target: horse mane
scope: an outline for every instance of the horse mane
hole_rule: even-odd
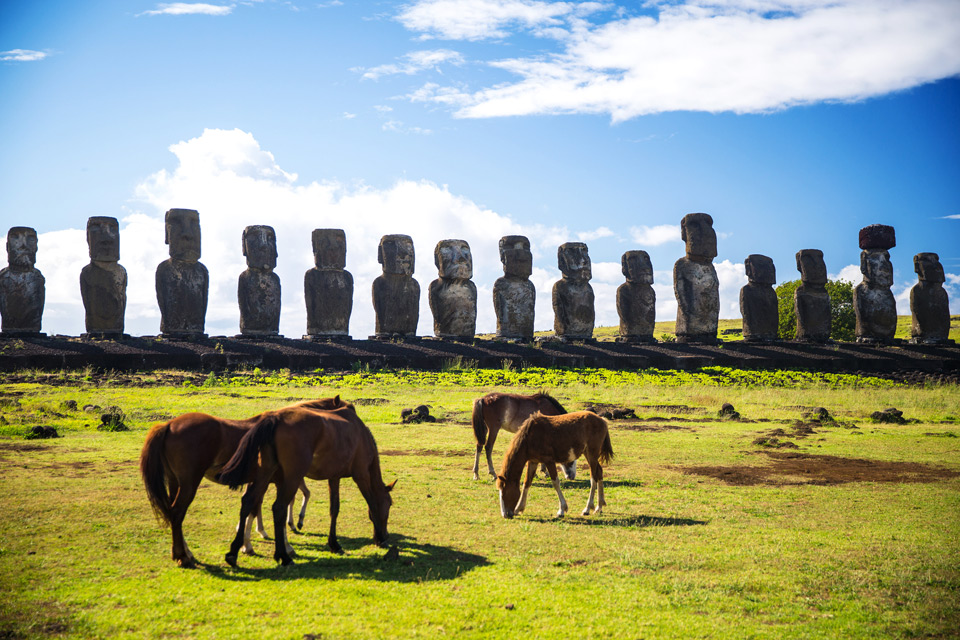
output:
[[[513,459],[519,451],[527,447],[530,439],[531,428],[534,423],[541,421],[544,417],[540,411],[534,411],[521,425],[512,439],[505,454],[501,473],[505,475],[507,467],[511,465]]]
[[[265,412],[261,417],[257,424],[246,432],[240,442],[234,454],[217,475],[218,481],[229,486],[231,490],[236,490],[246,482],[251,470],[256,463],[263,445],[273,440],[279,419],[276,412]]]
[[[549,403],[562,414],[568,413],[566,409],[560,404],[558,400],[545,391],[540,391],[534,396],[539,400],[545,400]]]

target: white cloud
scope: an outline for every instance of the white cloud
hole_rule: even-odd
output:
[[[855,286],[861,282],[863,278],[859,264],[853,264],[843,267],[836,275],[828,275],[829,279],[834,281],[839,280],[843,280],[851,283]]]
[[[949,219],[960,220],[960,214],[956,214],[952,215],[944,216],[943,219]]]
[[[551,34],[564,25],[566,20],[586,15],[608,7],[606,3],[590,2],[550,2],[534,0],[420,0],[404,7],[397,17],[398,21],[410,30],[420,32],[422,39],[437,38],[459,40],[503,39],[510,35],[508,28],[534,29],[536,33],[544,35]]]
[[[597,239],[614,236],[614,232],[604,225],[594,230],[577,233],[577,239],[581,242],[589,242]]]
[[[658,225],[651,227],[643,225],[638,227],[631,227],[630,232],[633,241],[641,246],[647,246],[649,247],[662,245],[671,242],[682,242],[681,237],[681,229],[679,225]]]
[[[426,135],[432,135],[432,130],[415,126],[411,127],[405,126],[403,122],[392,119],[383,123],[382,128],[383,131],[388,131],[407,134]]]
[[[342,116],[345,119],[352,119],[356,118],[356,114],[348,112],[344,112]]]
[[[177,2],[175,3],[162,3],[158,4],[156,9],[143,12],[137,15],[157,16],[155,15],[201,15],[224,16],[232,12],[234,5],[217,5],[205,3],[191,3]]]
[[[597,26],[581,20],[573,32],[541,33],[558,38],[561,52],[548,48],[527,57],[494,60],[490,65],[520,78],[474,91],[433,85],[409,97],[455,107],[456,117],[477,118],[519,115],[573,113],[609,114],[614,122],[646,114],[681,110],[715,112],[756,113],[827,101],[858,101],[960,74],[960,3],[952,0],[749,0],[672,2],[652,0],[646,4],[660,14],[619,17]],[[404,25],[427,36],[470,39],[506,36],[511,25],[543,25],[567,15],[574,3],[477,0],[426,0],[407,7],[398,17]]]
[[[0,52],[0,61],[25,62],[37,61],[45,59],[49,54],[46,52],[22,49],[14,49],[12,50]]]
[[[447,49],[439,49],[435,50],[425,50],[406,53],[398,64],[384,64],[364,71],[362,78],[376,80],[383,76],[399,74],[413,75],[421,71],[429,69],[435,69],[442,64],[451,64],[458,65],[463,64],[464,60],[459,52]]]

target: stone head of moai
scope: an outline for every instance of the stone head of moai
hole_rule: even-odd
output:
[[[378,261],[382,266],[384,274],[390,274],[412,276],[415,268],[415,256],[413,240],[410,236],[402,234],[393,234],[383,236],[378,247]]]
[[[165,242],[169,247],[169,254],[172,259],[190,262],[197,262],[201,255],[201,235],[199,219],[199,214],[196,210],[182,209],[171,209],[165,213]]]
[[[757,254],[751,254],[744,261],[746,275],[750,284],[767,285],[774,285],[776,282],[776,273],[775,266],[772,259],[768,256]]]
[[[113,217],[94,216],[87,219],[86,236],[91,260],[99,262],[118,262],[120,257],[120,237],[118,220]]]
[[[711,262],[717,255],[717,237],[713,225],[712,217],[705,213],[691,213],[684,216],[681,222],[681,237],[686,245],[686,257],[692,260],[700,262]]]
[[[860,261],[860,269],[865,281],[866,285],[884,288],[890,288],[893,284],[893,268],[889,258],[889,252],[885,250],[865,250],[861,252]]]
[[[255,269],[269,271],[275,269],[277,262],[276,234],[272,227],[265,225],[252,225],[244,228],[242,238],[243,255],[245,256],[248,267]]]
[[[822,286],[826,284],[828,279],[826,266],[823,257],[823,251],[816,249],[805,249],[800,251],[796,255],[797,270],[801,273],[801,280],[804,285]]]
[[[8,232],[6,246],[9,266],[15,270],[30,270],[34,268],[38,247],[38,239],[36,231],[29,227],[11,227]]]
[[[914,268],[920,281],[926,283],[943,283],[945,280],[944,270],[937,253],[924,252],[914,255]]]
[[[499,242],[499,252],[505,276],[520,278],[529,278],[532,273],[532,262],[533,258],[530,248],[530,243],[527,237],[518,235],[503,236]]]
[[[344,229],[315,229],[312,233],[312,244],[316,267],[323,270],[344,270],[346,262],[346,239]]]
[[[558,267],[562,274],[563,279],[575,281],[589,281],[592,277],[592,268],[587,245],[581,242],[569,242],[558,246]]]
[[[466,241],[457,239],[447,239],[439,241],[434,250],[434,261],[441,279],[458,280],[467,280],[473,277],[473,265],[472,256],[469,245]]]
[[[633,250],[624,253],[621,260],[622,268],[622,272],[628,282],[638,284],[653,284],[654,280],[652,264],[648,252],[641,250]]]

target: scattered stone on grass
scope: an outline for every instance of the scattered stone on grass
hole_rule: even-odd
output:
[[[83,406],[83,411],[87,413],[96,413],[102,411],[102,408],[98,405],[88,404]]]
[[[118,406],[108,406],[101,415],[101,423],[98,427],[98,430],[115,432],[118,431],[128,431],[129,429],[124,423],[125,414]]]
[[[78,411],[78,405],[76,400],[65,400],[60,405],[62,409],[72,411]]]
[[[30,430],[25,437],[28,439],[41,439],[56,438],[60,437],[57,431],[54,427],[37,425],[30,429]]]
[[[584,410],[590,411],[607,420],[613,420],[636,419],[637,417],[633,409],[600,403],[589,403],[584,406]]]
[[[785,448],[794,449],[799,449],[798,445],[792,442],[784,440],[782,441],[776,437],[768,436],[761,436],[753,441],[754,446],[755,445],[779,449]]]
[[[909,421],[903,418],[903,412],[892,407],[880,411],[876,411],[871,414],[871,418],[876,422],[882,423],[901,424],[905,424]]]
[[[718,415],[721,419],[728,420],[740,420],[740,414],[735,410],[734,406],[730,403],[724,403],[718,413]]]
[[[412,409],[406,408],[401,411],[401,419],[403,424],[416,424],[426,422],[436,422],[436,418],[429,413],[429,409],[427,405],[420,405]]]

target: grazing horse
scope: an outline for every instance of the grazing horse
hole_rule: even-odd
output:
[[[605,503],[603,487],[603,473],[601,464],[605,464],[614,457],[606,421],[589,410],[556,416],[533,415],[519,428],[507,451],[496,483],[499,491],[501,512],[504,518],[510,518],[524,510],[529,489],[532,483],[537,462],[545,464],[559,498],[559,510],[556,517],[563,517],[568,507],[560,488],[555,465],[569,463],[584,454],[589,465],[591,478],[589,499],[582,515],[588,515],[594,507],[595,492],[599,491],[599,498],[595,512],[600,513]],[[525,465],[528,474],[521,494],[520,479]]]
[[[474,480],[479,479],[479,465],[481,450],[485,448],[489,474],[496,479],[496,474],[492,460],[492,451],[500,428],[513,434],[535,411],[545,415],[559,415],[568,413],[563,406],[547,393],[541,392],[533,395],[527,395],[500,393],[491,393],[475,400],[473,404],[472,421],[476,443],[476,452],[473,470]],[[564,475],[571,480],[576,476],[576,460],[564,466]]]
[[[259,422],[245,434],[235,453],[219,474],[219,481],[236,488],[250,481],[241,501],[240,520],[241,526],[260,502],[269,483],[274,481],[277,486],[277,498],[272,508],[276,541],[275,559],[285,565],[293,564],[288,548],[284,543],[284,511],[304,477],[330,481],[330,528],[327,546],[336,553],[342,553],[336,534],[336,522],[339,509],[339,479],[352,477],[369,506],[368,514],[374,526],[374,540],[380,546],[385,546],[388,537],[387,522],[392,501],[390,493],[396,481],[387,486],[383,483],[377,446],[372,434],[356,413],[353,404],[332,410],[320,410],[294,406],[264,414]],[[224,560],[235,567],[243,536],[239,529]]]
[[[203,477],[218,483],[216,475],[235,452],[244,434],[261,420],[262,414],[243,420],[227,420],[201,413],[187,413],[152,428],[145,439],[140,458],[140,470],[150,503],[160,520],[172,528],[172,558],[182,567],[193,567],[197,562],[184,540],[182,523]],[[321,408],[334,408],[348,405],[338,397],[303,402],[293,406]],[[249,538],[249,522],[240,528],[244,534],[244,553],[253,554]],[[301,527],[303,514],[301,510]]]

